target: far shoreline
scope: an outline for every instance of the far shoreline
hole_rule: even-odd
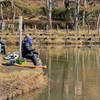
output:
[[[62,35],[48,34],[41,33],[39,34],[32,34],[33,42],[33,44],[39,44],[50,45],[54,44],[52,45],[64,45],[62,44],[66,45],[69,44],[67,45],[74,44],[79,44],[83,45],[88,44],[100,44],[100,35],[98,34],[84,34],[78,35],[72,34]],[[2,39],[5,43],[7,45],[19,45],[19,35],[1,35]],[[25,35],[24,33],[22,36],[22,41],[23,39],[23,38]]]

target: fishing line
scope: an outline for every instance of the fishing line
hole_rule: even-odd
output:
[[[75,62],[76,61],[64,60],[52,58],[50,59],[54,60],[65,61]],[[49,59],[50,58],[46,58],[42,56],[42,57],[39,58],[45,59]]]
[[[61,55],[58,57],[67,57],[67,55]],[[45,54],[47,52],[43,52],[40,54]]]

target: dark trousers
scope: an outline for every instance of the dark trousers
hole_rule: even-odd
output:
[[[35,66],[39,65],[39,62],[37,54],[35,54],[31,56],[27,56],[26,58],[31,59],[34,65],[37,65]]]
[[[7,55],[5,54],[7,54],[5,45],[1,45],[2,51],[1,49],[1,54]]]

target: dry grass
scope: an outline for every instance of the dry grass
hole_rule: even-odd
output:
[[[90,33],[88,33],[88,29],[83,29],[79,30],[79,32],[80,36],[82,34],[97,34],[98,32],[98,30],[90,30]],[[70,32],[75,34],[76,33],[78,32],[76,31],[70,31]]]
[[[48,77],[44,76],[44,73],[42,69],[40,68],[35,68],[33,69],[21,67],[11,66],[7,66],[3,65],[1,66],[0,67],[0,99],[5,100],[10,99],[8,98],[14,97],[19,95],[24,94],[28,92],[32,92],[31,91],[43,88],[45,88],[47,84],[47,80],[46,78]],[[32,65],[34,64],[31,62],[26,63]],[[7,61],[1,60],[3,61],[1,62],[9,62]],[[1,59],[1,55],[0,57]]]

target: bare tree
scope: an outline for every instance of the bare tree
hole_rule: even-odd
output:
[[[50,0],[46,0],[46,5],[47,11],[48,23],[49,29],[53,28],[52,27],[52,23],[51,19],[52,15],[52,1]]]
[[[99,9],[98,13],[96,25],[96,29],[100,28],[99,27],[99,23],[100,17],[100,11]]]
[[[11,5],[12,17],[12,34],[14,34],[14,28],[15,16],[15,10],[13,1],[12,0]]]
[[[2,7],[2,3],[0,3],[0,19],[3,20],[3,14]]]
[[[78,27],[78,23],[79,11],[79,4],[80,0],[75,0],[75,4],[74,9],[75,10],[74,14],[75,12],[74,17],[74,26],[76,30]]]
[[[85,12],[87,11],[83,10],[82,22],[83,27],[85,23]],[[84,3],[83,6],[86,7],[86,0],[84,0],[83,3]]]

